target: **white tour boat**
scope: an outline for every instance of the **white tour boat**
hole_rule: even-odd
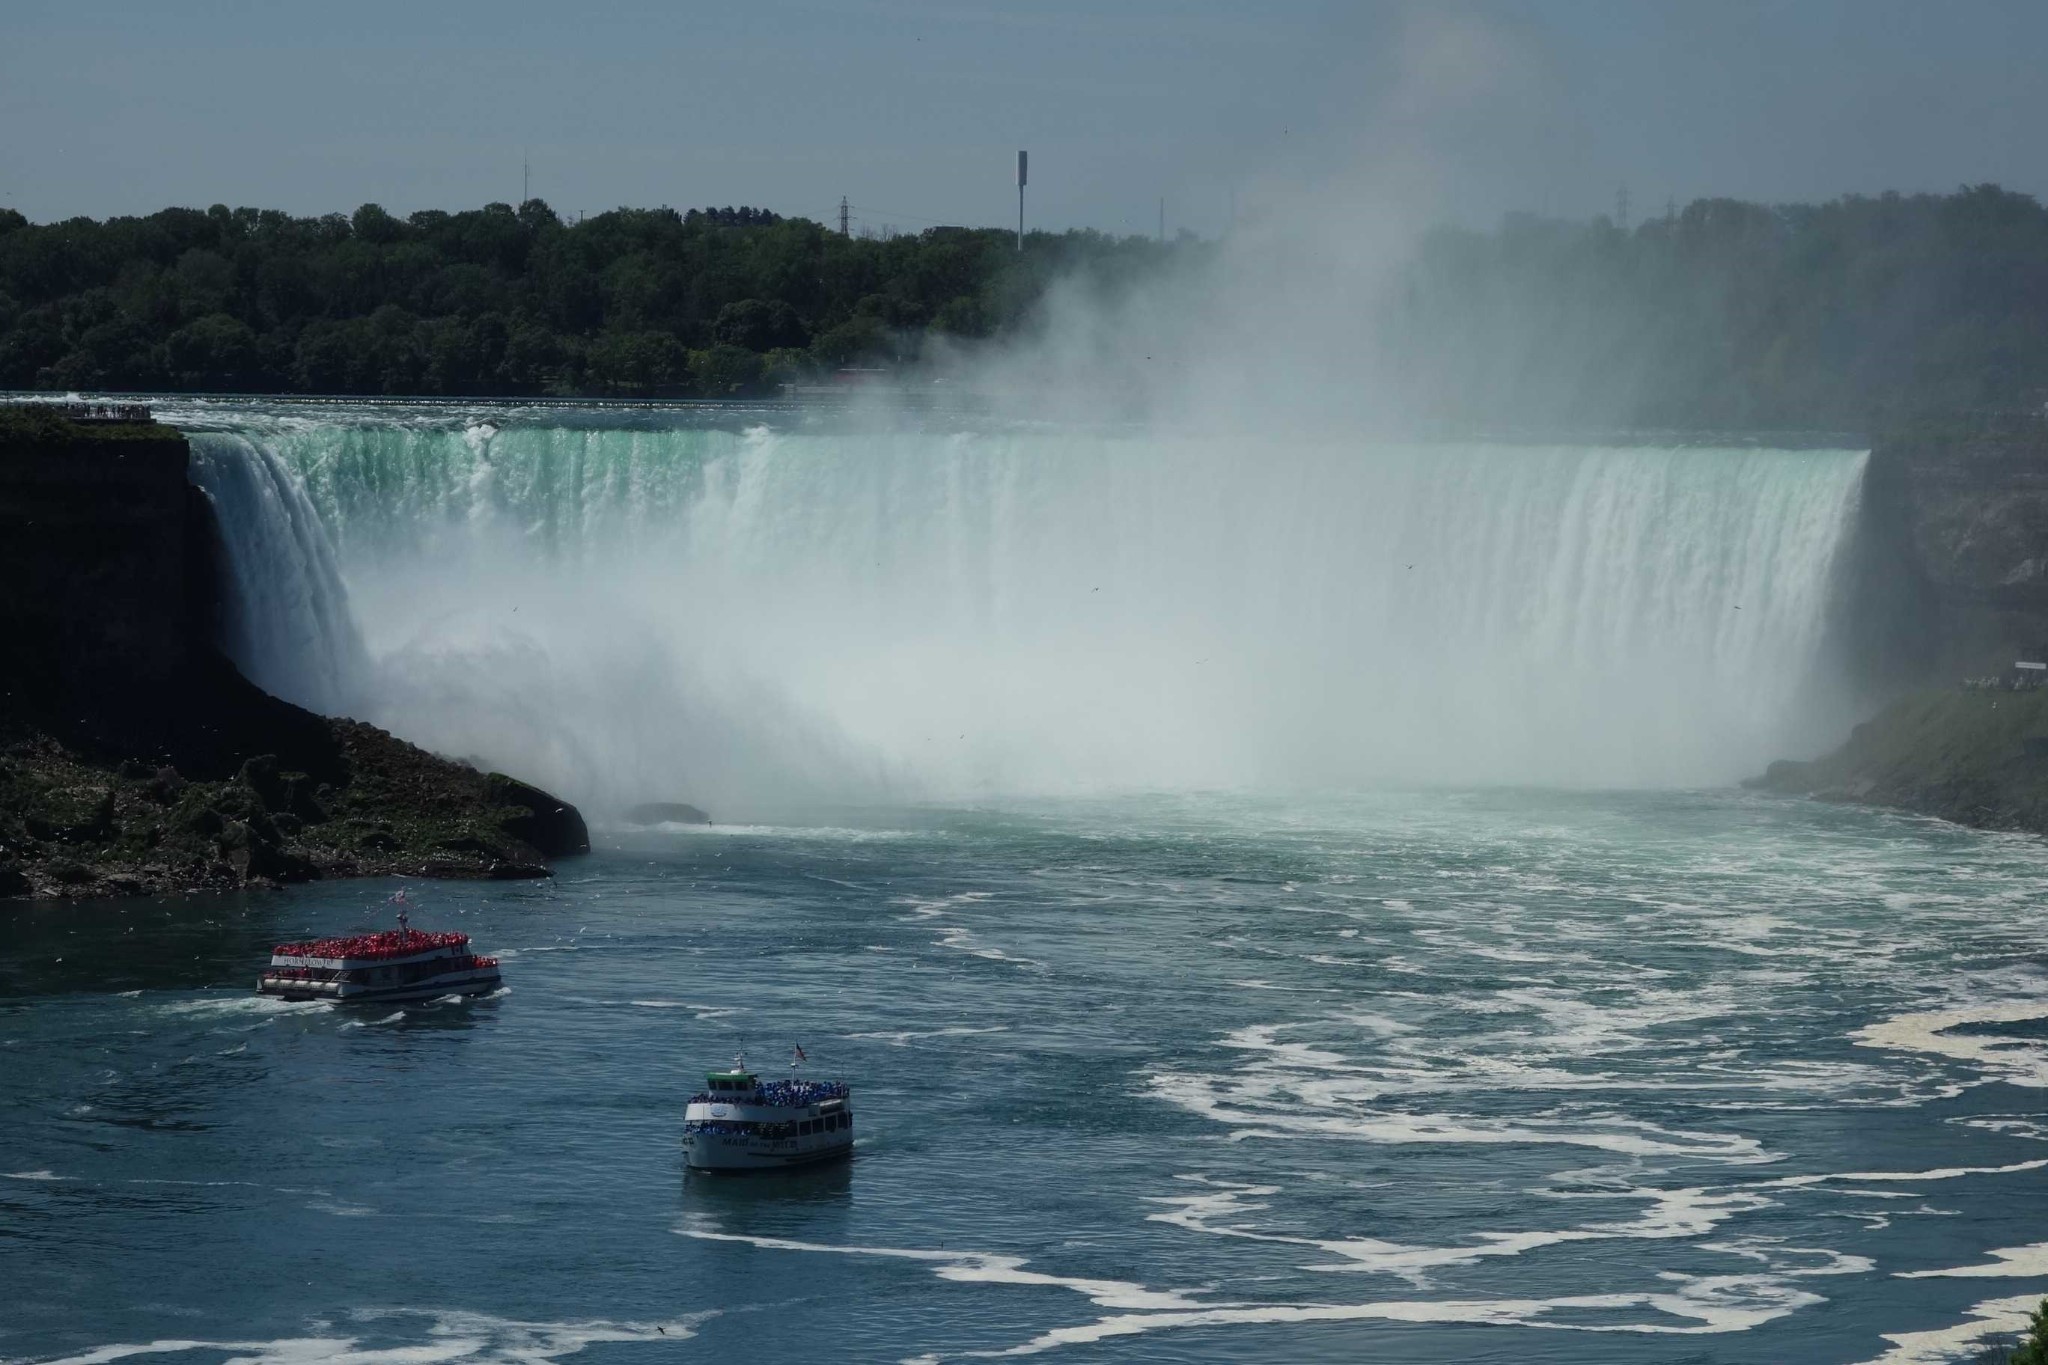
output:
[[[810,1081],[794,1078],[764,1082],[737,1062],[733,1070],[709,1073],[705,1090],[692,1097],[686,1110],[682,1142],[686,1166],[704,1170],[744,1170],[784,1168],[848,1155],[853,1147],[853,1118],[849,1088],[844,1082]]]
[[[411,931],[404,908],[400,909],[398,930],[277,945],[258,983],[258,993],[293,1000],[331,1000],[347,1002],[413,1001],[451,995],[478,995],[494,990],[502,983],[497,958],[473,954],[465,933]]]

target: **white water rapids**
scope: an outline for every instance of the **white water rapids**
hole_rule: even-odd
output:
[[[230,651],[259,684],[318,709],[356,713],[436,751],[485,759],[597,806],[663,797],[740,810],[791,800],[973,797],[992,793],[1383,784],[1692,785],[1728,782],[1827,736],[1827,625],[1865,457],[1856,451],[1271,441],[1045,432],[993,434],[633,427],[598,418],[284,415],[256,411],[196,438],[195,473],[219,511],[234,583]]]

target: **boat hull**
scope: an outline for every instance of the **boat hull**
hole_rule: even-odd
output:
[[[851,1133],[824,1134],[812,1139],[772,1140],[698,1132],[683,1137],[684,1162],[689,1169],[704,1171],[752,1171],[793,1168],[850,1157],[854,1146]]]
[[[359,985],[355,983],[282,980],[266,976],[258,981],[258,994],[291,1001],[329,1001],[339,1003],[371,1003],[414,1002],[451,996],[473,996],[491,993],[503,983],[497,971],[453,973],[449,977],[382,986]]]

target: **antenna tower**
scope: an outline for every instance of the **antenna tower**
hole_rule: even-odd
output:
[[[1158,202],[1158,240],[1163,244],[1165,240],[1165,227],[1164,200],[1162,196]]]
[[[1615,221],[1618,228],[1625,232],[1629,229],[1630,197],[1628,184],[1624,181],[1617,191]]]
[[[530,164],[528,158],[527,151],[522,149],[522,193],[520,202],[522,206],[530,200]]]
[[[849,224],[849,205],[846,197],[842,196],[839,208],[839,230],[842,238],[850,237]]]
[[[1024,225],[1024,207],[1025,189],[1028,179],[1028,152],[1020,149],[1017,156],[1017,181],[1019,209],[1018,214],[1017,249],[1020,254],[1023,249]]]

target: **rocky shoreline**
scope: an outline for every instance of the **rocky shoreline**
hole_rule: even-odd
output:
[[[0,897],[77,898],[263,886],[318,878],[399,874],[430,877],[515,878],[549,876],[549,858],[589,851],[587,829],[575,807],[523,782],[430,754],[364,722],[320,716],[260,691],[215,649],[218,542],[206,501],[186,480],[187,445],[179,432],[145,421],[74,423],[53,410],[0,409],[0,608],[0,843]]]
[[[1746,785],[1757,789],[1824,800],[1896,808],[1985,829],[2048,834],[2048,689],[1991,691],[1954,689],[1916,692],[1897,699],[1869,721],[1857,726],[1847,741],[1833,752],[1811,761],[1779,761]]]

